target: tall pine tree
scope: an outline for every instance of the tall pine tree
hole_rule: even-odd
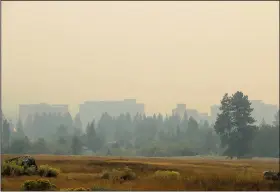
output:
[[[228,94],[225,94],[221,102],[221,106],[220,108],[221,112],[218,116],[214,128],[216,133],[220,135],[221,141],[222,146],[226,148],[224,155],[231,156],[241,157],[247,155],[251,152],[252,142],[256,128],[253,124],[255,123],[255,119],[251,115],[252,111],[251,104],[247,96],[242,93],[238,91],[234,94],[232,96],[228,96]]]

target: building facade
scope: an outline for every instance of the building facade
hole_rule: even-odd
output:
[[[195,109],[188,109],[186,108],[186,104],[177,104],[177,107],[176,108],[172,110],[172,114],[175,115],[180,116],[181,120],[182,119],[185,113],[186,112],[188,116],[188,117],[192,117],[193,118],[199,123],[201,121],[205,121],[205,120],[209,122],[210,120],[210,118],[207,113],[201,113]]]
[[[93,120],[97,121],[101,118],[102,114],[107,113],[111,116],[113,117],[120,116],[118,115],[129,113],[133,118],[137,113],[139,114],[143,114],[145,113],[145,109],[144,104],[136,102],[136,99],[126,99],[122,101],[87,101],[82,104],[80,104],[79,109],[80,118],[84,127],[90,122],[94,121]]]
[[[28,115],[33,115],[37,113],[40,114],[47,113],[47,114],[51,113],[62,114],[67,113],[69,112],[68,107],[68,105],[52,105],[44,103],[39,103],[41,104],[31,104],[19,105],[19,117],[22,121],[23,122],[25,121]]]
[[[212,105],[210,108],[210,116],[211,122],[213,125],[216,121],[217,117],[220,112],[219,106],[220,107],[219,105]]]
[[[186,111],[186,104],[177,104],[177,107],[176,108],[172,110],[172,115],[174,116],[178,116],[182,119],[183,118]]]
[[[271,124],[272,124],[275,119],[275,116],[279,108],[277,105],[267,104],[260,100],[251,100],[251,106],[254,110],[252,112],[252,116],[256,121],[257,126],[259,124],[264,120],[266,123]],[[211,115],[212,123],[215,123],[218,113],[220,113],[219,106],[220,105],[214,105],[212,106],[211,107]]]
[[[279,109],[277,105],[267,104],[260,100],[251,100],[251,106],[254,110],[253,109],[252,115],[255,119],[257,122],[255,123],[260,124],[263,119],[266,123],[271,124],[275,121],[275,116],[277,112]]]

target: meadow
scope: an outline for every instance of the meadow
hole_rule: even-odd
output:
[[[77,188],[82,187],[84,188],[108,190],[156,190],[160,191],[165,190],[241,190],[272,190],[276,191],[280,190],[279,185],[279,181],[269,181],[263,179],[263,171],[268,170],[274,170],[279,171],[279,160],[271,159],[251,159],[229,160],[221,158],[220,159],[206,158],[155,158],[133,157],[119,157],[71,156],[39,155],[34,155],[37,165],[49,165],[52,167],[60,169],[60,174],[56,177],[47,178],[52,183],[56,185],[58,189]],[[1,177],[2,181],[2,190],[9,190],[11,191],[20,190],[21,186],[26,180],[38,179],[42,177],[37,176],[9,176]],[[101,176],[107,171],[109,177],[112,172],[112,170],[125,169],[126,166],[135,174],[133,178],[129,179],[118,179],[111,177],[106,178]],[[2,155],[0,159],[7,159],[15,156],[7,155]]]

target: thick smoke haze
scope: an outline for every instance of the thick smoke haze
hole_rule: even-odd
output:
[[[42,2],[7,2],[2,2],[2,93],[3,110],[9,114],[17,112],[18,104],[48,102],[46,103],[70,104],[70,108],[74,113],[78,111],[78,105],[86,100],[121,100],[127,98],[134,98],[145,104],[146,113],[163,112],[171,112],[177,103],[186,103],[188,108],[195,108],[203,112],[209,112],[210,105],[220,102],[221,96],[227,92],[231,94],[239,89],[248,95],[250,99],[260,99],[266,103],[279,104],[279,2],[273,2]]]

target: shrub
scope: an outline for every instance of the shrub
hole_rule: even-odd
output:
[[[20,160],[16,161],[6,162],[3,162],[1,171],[1,175],[4,176],[12,176],[29,175],[35,175],[37,172],[35,166],[28,167],[26,166],[21,166],[19,163]]]
[[[24,173],[24,169],[23,167],[18,165],[14,162],[10,162],[10,163],[3,162],[1,170],[1,175],[4,176],[16,176],[23,175]]]
[[[92,191],[88,188],[78,187],[80,188],[72,188],[60,189],[60,191]]]
[[[25,191],[53,191],[57,189],[57,187],[48,180],[43,179],[39,179],[37,180],[28,180],[23,183],[21,187],[22,190]]]
[[[136,175],[130,168],[126,167],[123,169],[114,169],[111,171],[106,171],[102,173],[101,178],[104,179],[122,180],[132,180],[136,179]]]
[[[26,175],[30,175],[28,176],[32,175],[36,175],[37,173],[35,166],[30,166],[32,167],[28,167],[24,169],[24,174]]]
[[[58,169],[53,168],[48,165],[41,165],[38,170],[39,175],[45,177],[56,177],[60,172],[60,170]]]
[[[92,187],[91,190],[92,191],[113,191],[107,188],[96,185]]]
[[[104,171],[101,175],[101,179],[110,179],[110,172],[108,171]]]
[[[180,178],[180,173],[175,171],[163,171],[159,170],[154,173],[154,177],[158,179],[170,179],[168,180],[173,179],[175,180]]]

